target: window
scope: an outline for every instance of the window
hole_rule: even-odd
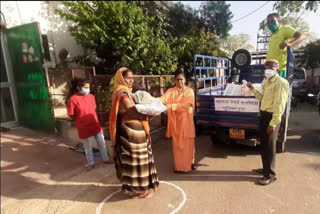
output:
[[[51,60],[49,48],[49,44],[47,35],[43,34],[41,35],[42,37],[42,41],[44,52],[44,60],[50,62]]]

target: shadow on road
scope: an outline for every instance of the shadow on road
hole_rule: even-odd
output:
[[[297,153],[314,154],[319,155],[320,153],[320,129],[318,130],[292,130],[288,131],[287,139],[286,144],[286,152]]]

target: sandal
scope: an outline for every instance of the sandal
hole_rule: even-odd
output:
[[[142,195],[137,198],[139,199],[149,198],[154,194],[152,193],[154,192],[151,191],[147,192],[147,193]]]
[[[196,164],[192,164],[191,167],[191,169],[195,171],[199,169],[197,168],[200,167]]]
[[[276,177],[271,177],[273,178],[261,178],[258,182],[258,184],[263,185],[267,185],[271,184],[271,183],[276,181],[277,180]]]

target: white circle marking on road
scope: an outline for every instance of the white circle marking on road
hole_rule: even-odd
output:
[[[159,181],[159,183],[164,183],[166,184],[174,187],[180,191],[183,197],[183,199],[175,210],[171,211],[170,214],[175,214],[183,207],[185,203],[187,198],[186,194],[182,188],[172,183],[164,181]],[[108,201],[111,197],[120,192],[122,191],[120,190],[118,190],[113,192],[108,196],[100,203],[96,209],[96,214],[101,214],[102,207],[104,203]]]

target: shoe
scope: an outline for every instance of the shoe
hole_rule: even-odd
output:
[[[257,169],[255,169],[251,170],[259,174],[263,174],[263,169],[261,168]]]
[[[95,168],[95,167],[94,163],[93,165],[87,165],[85,166],[87,171],[89,171]]]
[[[276,177],[271,177],[273,178],[262,178],[258,180],[258,184],[266,186],[264,185],[268,185],[276,181],[277,180]]]

